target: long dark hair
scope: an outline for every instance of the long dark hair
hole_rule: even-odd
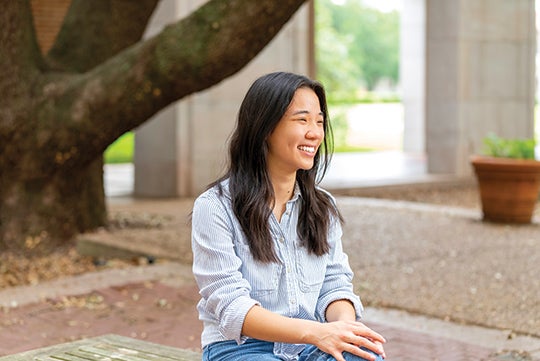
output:
[[[274,193],[267,169],[268,138],[288,108],[297,89],[306,87],[313,90],[317,96],[324,119],[324,139],[314,158],[314,166],[308,170],[298,170],[296,178],[303,200],[297,231],[302,243],[310,253],[320,256],[330,251],[327,236],[333,216],[342,223],[343,218],[329,195],[316,187],[327,171],[333,150],[333,139],[328,114],[325,91],[321,84],[304,76],[285,72],[276,72],[262,76],[253,83],[246,94],[239,110],[236,127],[231,138],[229,148],[229,167],[225,175],[213,184],[218,184],[228,177],[233,210],[247,238],[254,259],[266,263],[278,261],[274,247],[268,223],[272,211],[269,205],[275,201]]]

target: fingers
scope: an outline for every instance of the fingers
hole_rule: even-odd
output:
[[[358,325],[354,332],[356,335],[364,337],[371,340],[375,342],[376,341],[382,344],[386,342],[386,341],[383,336],[376,332],[372,330],[368,327],[362,323],[358,322],[355,323]]]
[[[384,349],[382,345],[383,344],[378,341],[375,341],[374,343],[379,346],[381,347],[379,348],[383,351],[382,352],[378,354],[380,355],[384,358],[386,358],[386,355]]]
[[[386,341],[383,336],[361,323],[356,321],[353,331],[354,337],[346,341],[354,347],[351,349],[347,349],[347,351],[361,357],[367,358],[365,359],[369,360],[373,360],[377,357],[365,351],[358,348],[364,348],[377,354],[383,356],[381,357],[386,358],[385,352],[383,346]]]
[[[337,352],[335,353],[330,354],[337,360],[335,361],[346,361],[342,354],[343,353]]]
[[[355,352],[351,352],[348,348],[347,351],[361,357],[367,358],[365,359],[370,360],[375,360],[376,356],[365,351],[371,351],[376,354],[385,357],[385,352],[381,342],[377,341],[373,341],[369,339],[359,336],[359,338],[350,344]],[[366,355],[371,355],[368,357],[364,356]]]
[[[379,354],[384,358],[386,357],[382,344],[387,341],[382,336],[360,322],[337,321],[333,323],[320,324],[325,331],[325,337],[320,337],[315,344],[320,349],[332,355],[338,361],[345,361],[341,352],[347,352],[360,357],[366,360],[375,360]]]
[[[344,348],[345,349],[341,352],[334,352],[330,354],[338,361],[346,361],[342,353],[342,352],[346,352],[357,356],[369,361],[375,361],[378,355],[382,356],[383,358],[387,358],[383,351],[382,355],[381,353],[374,354],[373,352],[369,352],[364,349],[354,345],[348,344],[348,346]]]
[[[362,358],[363,359],[371,361],[375,361],[377,359],[377,355],[383,355],[373,351],[371,352],[366,348],[361,348],[357,346],[353,345],[349,345],[344,351]]]

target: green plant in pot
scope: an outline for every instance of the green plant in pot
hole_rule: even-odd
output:
[[[535,159],[535,149],[536,143],[534,139],[512,139],[502,138],[491,133],[484,140],[484,150],[483,155],[475,155],[470,158],[478,183],[483,215],[483,220],[487,221],[507,223],[531,223],[540,188],[540,162]]]
[[[502,158],[525,159],[535,159],[535,153],[536,141],[533,139],[508,139],[499,137],[493,133],[491,133],[483,140],[484,144],[484,155],[494,157]]]

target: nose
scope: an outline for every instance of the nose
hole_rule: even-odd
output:
[[[324,138],[324,131],[323,127],[318,124],[316,124],[310,126],[306,133],[306,138],[311,139],[320,139]]]

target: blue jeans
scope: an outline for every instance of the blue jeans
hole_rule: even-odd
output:
[[[255,360],[260,361],[278,361],[283,360],[273,354],[274,343],[253,339],[249,339],[243,344],[239,345],[234,341],[225,341],[213,343],[205,347],[203,351],[203,361],[251,361]],[[306,347],[299,356],[299,361],[336,361],[334,357],[325,353],[312,345],[306,345]],[[345,351],[343,355],[347,361],[366,361],[365,359],[351,354]],[[384,359],[379,355],[375,361],[383,361]],[[365,351],[376,354],[363,348]]]

